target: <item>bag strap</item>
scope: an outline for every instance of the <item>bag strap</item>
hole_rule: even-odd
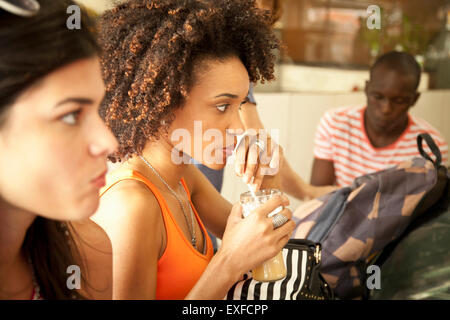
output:
[[[442,156],[440,151],[438,147],[431,136],[427,133],[422,133],[417,136],[417,141],[418,149],[421,155],[426,159],[432,162],[437,169],[441,164],[442,160]],[[427,154],[423,148],[422,143],[424,139],[432,152],[435,155],[436,159],[435,161]]]

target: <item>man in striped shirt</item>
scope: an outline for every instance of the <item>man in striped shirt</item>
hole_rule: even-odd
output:
[[[420,79],[421,69],[413,57],[406,53],[390,52],[379,57],[370,70],[370,80],[366,82],[365,92],[367,97],[367,106],[338,108],[325,113],[320,121],[316,134],[314,152],[314,160],[311,178],[311,185],[325,185],[336,184],[340,186],[351,184],[356,177],[384,169],[416,156],[420,156],[418,151],[416,139],[418,134],[425,132],[429,133],[435,141],[441,152],[444,164],[448,163],[448,146],[441,134],[429,124],[423,120],[408,114],[409,109],[414,106],[420,95],[417,90]],[[424,149],[429,152],[429,148]]]

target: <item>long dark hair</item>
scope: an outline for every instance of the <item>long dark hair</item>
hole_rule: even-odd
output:
[[[69,6],[76,3],[66,0],[39,0],[41,8],[38,14],[32,17],[20,17],[0,9],[0,127],[7,119],[8,110],[20,94],[43,77],[63,66],[75,61],[97,55],[100,50],[96,43],[95,36],[92,32],[94,24],[85,12],[81,9],[81,29],[69,30],[66,24],[69,15],[66,11]],[[68,265],[81,265],[77,248],[73,243],[73,232],[68,222],[58,222],[41,217],[37,217],[28,230],[23,245],[24,252],[31,259],[34,269],[35,276],[39,286],[41,296],[46,299],[60,299],[83,298],[75,291],[67,288],[66,281],[69,276],[66,272]]]

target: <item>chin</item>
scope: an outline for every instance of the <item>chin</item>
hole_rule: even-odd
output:
[[[384,133],[389,130],[389,126],[383,123],[377,122],[373,122],[371,126],[372,130],[373,130],[378,133]]]
[[[67,211],[68,213],[65,220],[69,220],[73,221],[82,220],[86,219],[92,216],[97,210],[99,206],[100,201],[98,195],[95,195],[95,197],[88,197],[84,198],[76,203],[74,203],[72,207]]]

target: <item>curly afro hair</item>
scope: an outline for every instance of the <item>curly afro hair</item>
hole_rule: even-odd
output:
[[[119,151],[108,158],[114,162],[141,152],[147,141],[159,139],[167,127],[162,124],[171,124],[175,108],[182,107],[189,92],[195,82],[196,65],[203,59],[222,60],[231,56],[238,56],[246,68],[251,82],[272,80],[274,68],[274,49],[279,49],[280,45],[271,28],[271,17],[268,11],[257,9],[253,0],[130,0],[105,13],[100,19],[99,28],[99,39],[102,49],[102,71],[106,86],[105,98],[99,113],[119,141]]]

